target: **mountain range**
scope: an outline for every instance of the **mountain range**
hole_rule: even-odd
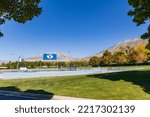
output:
[[[71,56],[71,55],[58,52],[54,52],[56,55],[57,53],[57,61],[75,61],[78,59]],[[42,61],[43,59],[43,54],[36,54],[38,55],[33,55],[35,56],[25,58],[25,61]],[[51,53],[45,53],[48,54],[53,54]]]
[[[145,45],[148,43],[148,40],[143,40],[139,38],[134,39],[128,40],[127,40],[120,42],[117,44],[109,48],[99,52],[95,54],[91,55],[87,57],[81,58],[75,58],[70,55],[71,54],[66,54],[58,52],[53,52],[57,54],[57,56],[58,60],[56,61],[81,61],[85,60],[88,61],[92,56],[96,56],[101,57],[106,50],[111,51],[109,52],[113,53],[118,50],[121,48],[119,47],[127,47],[125,46],[135,47],[142,44]],[[38,55],[34,55],[30,57],[25,58],[25,61],[40,61],[41,59],[41,62],[43,58],[43,54],[36,54]],[[1,60],[0,59],[0,63],[6,62],[7,61]],[[48,53],[46,54],[50,54],[52,53]]]
[[[124,47],[128,46],[131,47],[135,47],[141,45],[147,45],[148,41],[149,40],[144,40],[139,38],[135,38],[137,39],[126,40],[122,42],[120,42],[117,44],[109,48],[99,52],[95,54],[81,59],[82,60],[89,60],[92,56],[96,56],[101,57],[106,50],[107,50],[112,53],[113,53],[118,50],[121,48],[119,47]]]

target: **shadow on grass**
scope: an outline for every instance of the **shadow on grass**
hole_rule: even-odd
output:
[[[143,88],[145,92],[150,94],[150,71],[129,71],[127,72],[110,73],[100,74],[92,75],[88,75],[88,77],[94,78],[105,79],[113,81],[117,81],[121,80],[129,82],[131,82],[136,85],[138,85],[142,87],[143,87]]]
[[[14,86],[9,86],[7,87],[0,87],[0,90],[4,90],[5,92],[5,90],[8,91],[13,91],[20,92],[20,89]]]
[[[1,95],[3,95],[1,96],[0,97],[0,100],[3,100],[3,97],[6,97],[7,98],[8,96],[2,96],[5,94],[6,95],[6,94],[10,96],[10,98],[8,98],[9,101],[9,99],[12,100],[17,100],[15,99],[19,100],[23,100],[21,99],[25,100],[26,100],[26,99],[26,98],[23,97],[28,97],[29,97],[29,98],[27,98],[28,101],[28,99],[34,100],[38,100],[36,99],[40,100],[38,99],[45,100],[49,100],[53,98],[54,94],[50,92],[47,92],[43,90],[35,90],[31,89],[24,91],[22,91],[18,88],[14,86],[10,86],[6,87],[0,87],[0,95]],[[7,91],[15,92],[16,94],[14,99],[14,94],[11,99],[11,97],[12,94],[8,92],[8,94]],[[4,93],[1,94],[1,91],[4,92],[2,91],[6,91],[6,93]],[[18,97],[18,93],[20,93],[19,96]],[[31,94],[31,98],[30,99],[30,93]],[[22,95],[20,98],[20,94]]]

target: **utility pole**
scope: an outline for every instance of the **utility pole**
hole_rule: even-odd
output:
[[[17,65],[17,69],[19,69],[19,63],[20,63],[22,58],[19,56]]]

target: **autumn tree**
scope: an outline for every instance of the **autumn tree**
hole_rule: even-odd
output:
[[[42,9],[39,5],[39,3],[42,1],[40,0],[0,0],[0,25],[4,24],[7,20],[14,20],[16,22],[21,23],[25,23],[30,20],[31,20],[36,16],[40,15],[40,14],[42,10]],[[0,30],[0,37],[4,36],[3,35],[3,34]]]
[[[126,49],[127,48],[120,48],[119,50],[113,53],[113,58],[112,56],[113,60],[113,63],[122,64],[126,64],[127,62]]]
[[[143,44],[140,45],[135,48],[137,52],[138,51],[139,52],[138,57],[138,63],[143,63],[148,61],[148,55],[149,51],[146,47],[145,49],[145,45],[141,45]]]
[[[144,57],[140,55],[144,55],[140,53],[134,48],[132,48],[132,52],[129,60],[130,64],[135,64],[142,63],[142,57]]]
[[[111,64],[112,62],[112,53],[107,50],[103,53],[103,55],[100,59],[100,63],[103,64]]]
[[[145,47],[146,46],[142,44],[140,45],[139,45],[136,47],[135,48],[127,46],[125,47],[120,47],[119,50],[118,50],[113,53],[108,52],[110,51],[105,51],[102,57],[100,57],[100,65],[104,65],[119,64],[117,65],[124,64],[138,64],[148,62],[150,59],[150,50],[149,50]]]
[[[145,48],[145,45],[142,45],[142,44],[134,48],[129,48],[128,53],[129,51],[127,58],[128,56],[128,62],[131,64],[136,64],[143,63],[148,61],[148,56],[149,50]]]
[[[100,58],[96,56],[94,56],[90,58],[89,63],[91,65],[93,66],[91,67],[95,67],[99,66],[100,60]]]

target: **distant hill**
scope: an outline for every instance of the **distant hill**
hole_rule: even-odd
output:
[[[148,41],[149,40],[143,40],[139,38],[135,38],[137,39],[127,40],[126,40],[115,45],[109,48],[98,53],[94,55],[89,56],[81,59],[82,60],[89,60],[92,56],[96,56],[101,57],[106,50],[111,51],[109,52],[113,53],[118,50],[121,48],[119,47],[127,47],[125,46],[135,47],[142,44],[145,45],[147,45]]]
[[[5,63],[7,63],[7,61],[1,60],[0,59],[0,64]]]
[[[56,61],[70,61],[77,60],[77,58],[73,58],[71,55],[58,52],[55,52],[57,55],[58,60]],[[42,62],[43,58],[43,54],[37,54],[39,55],[35,55],[30,57],[25,58],[25,61],[40,61],[41,60]],[[48,53],[46,54],[50,54],[52,53]]]
[[[84,58],[75,58],[68,54],[61,53],[59,52],[54,52],[57,54],[58,58],[57,62],[58,61],[80,61],[89,60],[92,56],[96,56],[101,57],[106,50],[107,50],[113,53],[118,50],[119,50],[120,47],[127,47],[125,46],[135,47],[142,44],[145,45],[148,43],[148,40],[143,40],[139,38],[136,39],[126,40],[115,45],[105,50],[101,51],[97,53]],[[38,54],[36,55],[35,55],[25,58],[25,61],[39,61],[41,60],[42,62],[43,58],[43,54]],[[8,61],[0,60],[0,65],[1,63],[5,63]],[[50,54],[52,53],[48,53],[46,54]]]

